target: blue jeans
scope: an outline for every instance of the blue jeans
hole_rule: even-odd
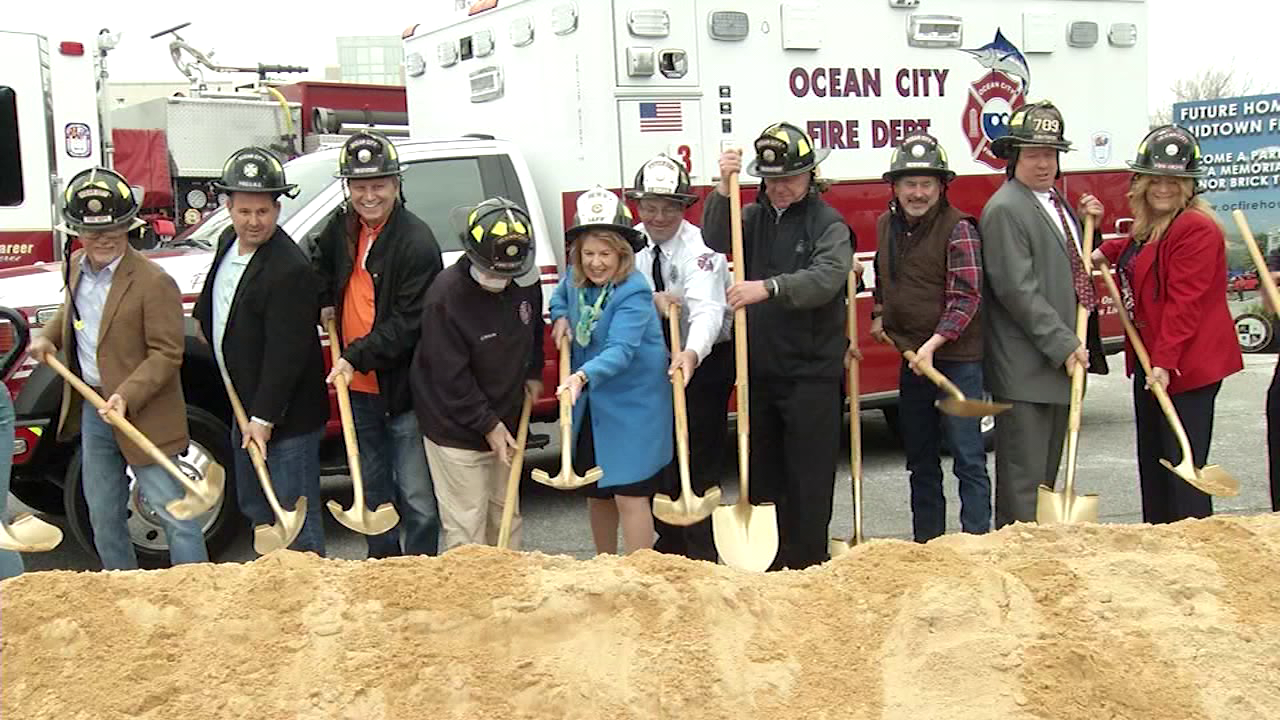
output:
[[[319,449],[324,429],[280,439],[273,437],[267,444],[266,462],[272,486],[283,509],[288,511],[293,509],[299,496],[305,496],[307,504],[304,523],[296,539],[289,545],[289,549],[325,556],[325,540],[320,482]],[[275,524],[277,520],[265,496],[247,451],[241,448],[241,433],[236,426],[232,431],[232,441],[235,454],[235,470],[238,504],[241,511],[255,526]]]
[[[956,417],[941,413],[934,404],[943,392],[926,377],[914,375],[904,360],[900,370],[899,425],[905,448],[910,481],[913,534],[916,542],[925,542],[943,534],[946,526],[946,504],[942,483],[943,479],[940,456],[943,435],[953,458],[953,471],[959,482],[962,531],[979,535],[988,532],[991,525],[991,488],[979,418]],[[982,365],[980,361],[962,362],[935,359],[933,365],[968,397],[981,398],[983,391]]]
[[[15,415],[10,395],[6,387],[0,382],[0,520],[7,520],[7,503],[10,485],[14,439],[14,431]],[[14,551],[0,550],[0,580],[22,574],[24,567],[21,555]]]
[[[119,448],[110,425],[98,415],[97,409],[87,402],[83,404],[81,435],[82,461],[82,487],[89,511],[95,546],[104,568],[108,570],[138,569],[136,553],[127,528],[127,508],[130,492],[128,479],[125,474],[126,462]],[[178,520],[165,509],[166,504],[185,495],[183,487],[158,464],[129,465],[140,488],[142,499],[163,523],[172,565],[207,562],[208,558],[201,525],[198,519]]]
[[[395,416],[389,416],[382,395],[351,391],[351,402],[360,453],[365,501],[371,508],[391,501],[401,517],[398,525],[385,533],[367,537],[369,558],[377,558],[403,555],[434,555],[438,553],[440,525],[435,495],[427,463],[423,438],[416,416],[412,410]]]

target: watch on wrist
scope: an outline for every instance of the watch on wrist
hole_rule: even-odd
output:
[[[771,278],[766,281],[766,286],[769,298],[776,298],[779,292],[779,285],[776,278]]]

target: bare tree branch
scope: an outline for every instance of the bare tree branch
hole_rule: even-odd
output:
[[[1233,65],[1226,69],[1206,68],[1188,78],[1175,81],[1170,89],[1174,95],[1174,103],[1198,101],[1270,92],[1270,83],[1257,83],[1254,78],[1246,73],[1239,73]],[[1172,121],[1172,107],[1159,108],[1150,114],[1149,121],[1152,128],[1167,124]]]

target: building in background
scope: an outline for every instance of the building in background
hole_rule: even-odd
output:
[[[336,38],[341,82],[354,83],[392,85],[404,85],[403,54],[403,40],[397,36],[347,36]]]

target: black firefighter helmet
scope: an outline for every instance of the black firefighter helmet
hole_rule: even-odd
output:
[[[660,154],[646,162],[636,174],[633,188],[626,193],[627,197],[634,200],[646,198],[658,198],[671,200],[687,206],[692,205],[698,198],[692,192],[690,177],[683,164],[664,154]]]
[[[999,158],[1008,160],[1012,158],[1015,150],[1025,147],[1039,146],[1050,147],[1062,152],[1072,151],[1071,143],[1064,139],[1065,126],[1061,112],[1048,100],[1035,103],[1024,105],[1013,112],[1010,119],[1008,133],[994,140],[991,146],[992,153]]]
[[[120,229],[131,230],[146,224],[137,218],[140,208],[139,203],[126,179],[112,170],[100,167],[95,167],[80,172],[71,179],[64,192],[61,214],[64,222],[58,225],[58,230],[71,235],[79,235],[88,232],[109,232]]]
[[[401,169],[395,145],[384,135],[372,129],[356,133],[345,142],[339,154],[339,167],[336,177],[348,179],[374,178],[398,175]]]
[[[801,129],[789,123],[780,122],[765,129],[755,141],[756,158],[751,161],[747,167],[747,172],[751,175],[764,178],[793,176],[812,171],[830,154],[830,149],[816,147],[810,137]]]
[[[648,243],[645,234],[635,229],[633,216],[626,204],[614,193],[599,185],[577,196],[576,209],[572,224],[566,231],[566,238],[573,243],[583,232],[593,229],[603,229],[616,232],[624,238],[635,252],[639,252]]]
[[[296,185],[287,183],[284,167],[276,155],[269,150],[258,147],[247,147],[236,151],[225,162],[220,179],[212,183],[216,189],[226,192],[252,192],[290,195],[296,189]]]
[[[1200,147],[1196,138],[1185,129],[1176,125],[1164,125],[1153,130],[1145,137],[1138,148],[1136,160],[1127,164],[1137,173],[1186,178],[1202,178],[1207,172],[1202,163]]]
[[[944,183],[953,180],[956,174],[949,169],[946,152],[934,137],[926,133],[916,133],[908,136],[892,153],[889,171],[885,172],[882,177],[884,181],[891,183],[904,176],[925,175],[937,176]]]
[[[477,268],[491,274],[506,277],[516,277],[524,274],[532,268],[535,259],[532,222],[526,211],[514,202],[502,197],[496,197],[484,201],[467,212],[462,239],[467,256]]]

